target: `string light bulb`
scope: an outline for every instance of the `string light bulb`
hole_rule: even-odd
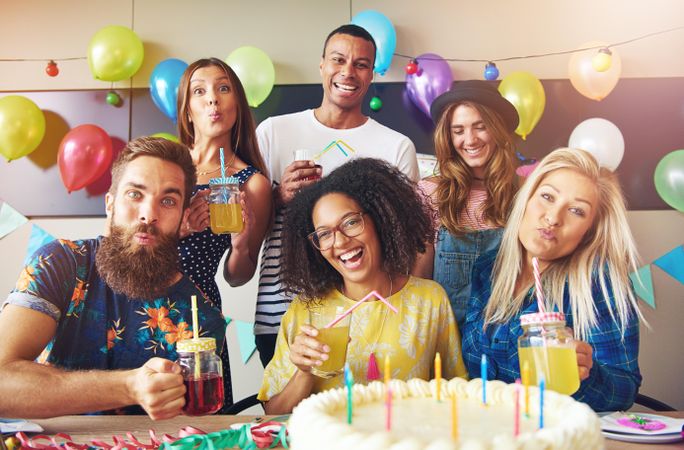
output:
[[[54,60],[50,60],[47,64],[45,70],[46,74],[51,77],[56,77],[59,73],[59,69],[56,62]]]
[[[598,50],[597,54],[592,58],[592,67],[598,72],[604,72],[611,68],[612,62],[612,52],[606,47],[605,47]]]
[[[372,110],[377,112],[378,111],[382,108],[383,104],[382,100],[379,97],[375,96],[370,100],[370,105],[369,105],[371,109]]]
[[[418,64],[416,60],[412,59],[411,59],[409,63],[405,66],[405,70],[406,74],[411,75],[416,74],[418,71]]]
[[[491,62],[488,62],[485,67],[484,74],[484,76],[485,80],[492,81],[498,79],[498,78],[500,74],[498,69],[495,63]]]
[[[112,106],[119,107],[122,102],[121,98],[117,92],[112,90],[107,93],[106,98],[106,103]]]

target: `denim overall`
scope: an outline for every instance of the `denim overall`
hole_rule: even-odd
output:
[[[436,244],[433,271],[433,279],[439,283],[447,292],[460,333],[464,328],[467,303],[470,296],[472,267],[480,254],[497,249],[501,241],[503,228],[488,229],[472,231],[460,237],[454,236],[442,225],[439,230]]]

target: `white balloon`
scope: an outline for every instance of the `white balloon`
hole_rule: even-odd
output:
[[[570,135],[568,147],[582,149],[592,154],[597,160],[600,165],[613,171],[619,166],[624,154],[624,139],[621,132],[618,127],[608,120],[601,118],[590,118],[577,125]]]

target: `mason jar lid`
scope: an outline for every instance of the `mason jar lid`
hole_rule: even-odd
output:
[[[535,313],[531,313],[520,316],[520,321],[521,325],[540,324],[565,323],[565,317],[563,313],[559,312],[539,312]]]
[[[223,178],[219,177],[210,179],[209,184],[212,185],[217,185],[232,184],[239,185],[239,180],[238,178],[233,176]]]
[[[182,340],[177,343],[177,352],[188,352],[211,351],[215,351],[216,347],[216,342],[214,338],[208,337],[205,337],[197,339],[188,339]]]

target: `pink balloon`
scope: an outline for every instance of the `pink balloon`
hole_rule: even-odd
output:
[[[449,64],[441,56],[431,53],[425,53],[416,58],[419,69],[416,74],[406,76],[406,88],[409,97],[414,104],[430,118],[430,107],[434,99],[451,88],[453,81],[453,76]]]
[[[82,188],[95,181],[107,171],[112,161],[112,142],[110,136],[100,127],[90,124],[85,124],[72,129],[65,136],[60,144],[58,154],[58,163],[62,180],[69,193]]]

